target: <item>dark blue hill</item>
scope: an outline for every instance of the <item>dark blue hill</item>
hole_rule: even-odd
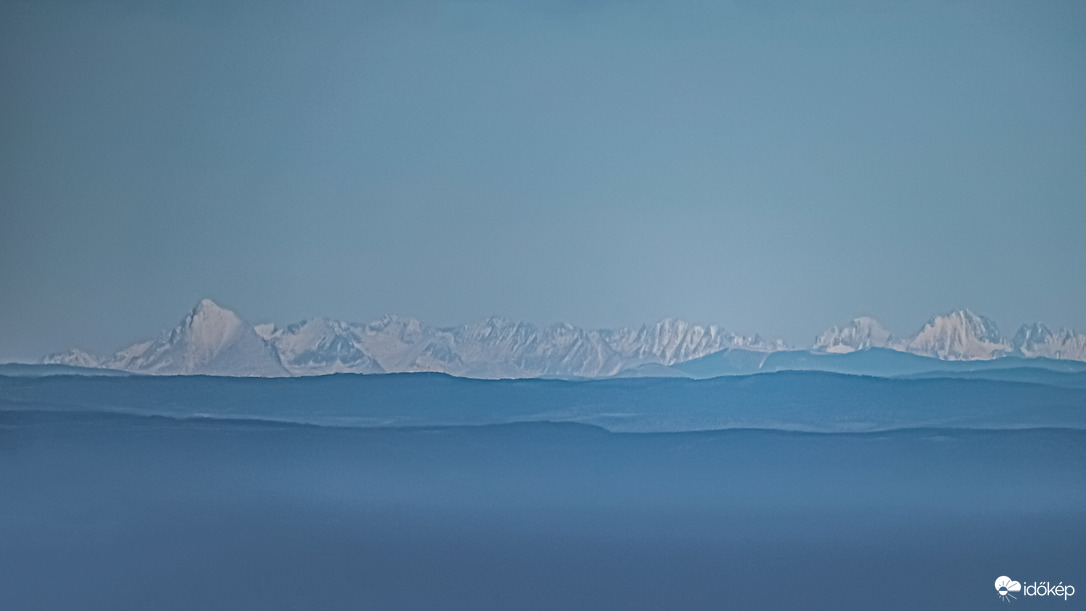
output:
[[[831,434],[752,430],[621,435],[574,423],[524,423],[475,427],[352,428],[214,419],[186,420],[86,412],[0,412],[0,609],[186,610],[191,609],[648,609],[691,608],[972,609],[1000,605],[991,582],[1003,573],[1025,580],[1074,580],[1086,570],[1086,431],[933,429]]]
[[[764,353],[741,350],[726,350],[672,366],[675,370],[688,376],[701,379],[727,375],[741,375],[762,372],[791,371],[820,371],[858,375],[894,377],[936,372],[999,371],[1013,369],[1030,369],[1059,372],[1086,372],[1086,362],[1037,358],[1006,357],[983,361],[946,361],[883,348],[872,348],[843,354],[831,354],[800,350],[792,350]]]
[[[599,425],[609,430],[637,432],[751,428],[823,431],[855,431],[926,427],[1013,428],[1047,427],[1086,428],[1086,389],[1003,381],[937,378],[911,380],[853,376],[821,372],[782,372],[701,380],[657,378],[612,379],[592,381],[526,380],[489,381],[455,378],[439,374],[341,375],[307,378],[135,377],[124,378],[86,377],[0,378],[0,409],[91,410],[179,416],[200,415],[223,418],[249,418],[357,426],[408,426],[506,423],[520,421],[565,421]]]

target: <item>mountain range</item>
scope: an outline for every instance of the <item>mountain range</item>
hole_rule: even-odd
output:
[[[899,338],[892,335],[875,320],[867,317],[856,318],[847,326],[830,328],[818,336],[812,351],[841,354],[873,348],[882,348],[945,360],[957,361],[986,360],[1009,356],[1029,358],[1038,357],[1086,361],[1086,335],[1067,328],[1054,331],[1042,323],[1023,324],[1011,340],[1004,338],[992,320],[964,309],[933,317],[913,337]]]
[[[410,317],[386,316],[367,324],[315,318],[281,327],[271,324],[250,325],[232,312],[205,298],[175,327],[152,341],[137,343],[104,358],[77,349],[48,356],[42,363],[111,369],[150,374],[197,374],[265,377],[351,373],[441,372],[464,377],[494,378],[561,377],[607,377],[629,368],[651,363],[667,366],[730,348],[770,351],[786,348],[783,342],[729,333],[716,326],[701,326],[669,318],[650,326],[604,330],[585,330],[565,323],[542,328],[497,317],[449,328],[437,328]]]
[[[604,377],[619,375],[689,375],[678,365],[705,363],[741,363],[743,372],[761,369],[771,355],[786,357],[775,361],[797,363],[819,355],[841,355],[874,350],[899,352],[942,361],[984,361],[1009,357],[1086,361],[1086,335],[1066,328],[1054,332],[1040,322],[1022,326],[1011,340],[1004,339],[993,321],[964,309],[931,318],[913,337],[895,338],[873,318],[859,317],[844,327],[832,327],[819,335],[811,349],[793,350],[782,341],[730,333],[715,325],[703,326],[672,318],[637,328],[586,330],[565,323],[544,327],[497,317],[454,327],[436,328],[411,317],[387,316],[366,324],[316,318],[281,327],[273,324],[251,325],[235,313],[205,298],[176,326],[152,340],[131,345],[107,357],[75,349],[45,357],[41,363],[161,375],[210,375],[275,377],[354,373],[438,372],[473,378]]]

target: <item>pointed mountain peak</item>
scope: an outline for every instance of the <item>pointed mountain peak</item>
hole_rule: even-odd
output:
[[[986,360],[1004,355],[1009,349],[1009,344],[1003,339],[995,322],[968,309],[957,309],[944,315],[936,316],[929,320],[917,334],[907,342],[906,349],[912,353],[948,360]]]
[[[376,328],[380,327],[381,328],[393,325],[403,325],[420,324],[419,320],[412,317],[393,314],[386,314],[375,320],[367,324]]]
[[[975,323],[981,323],[987,325],[994,326],[995,323],[990,319],[967,308],[957,308],[942,315],[936,315],[931,320],[943,319],[961,321],[972,324]]]
[[[117,368],[132,371],[169,374],[209,373],[223,375],[243,375],[274,376],[287,374],[274,351],[265,339],[235,313],[208,299],[202,299],[177,326],[152,342],[134,345],[115,354],[110,363]]]
[[[921,333],[927,330],[935,330],[942,333],[954,333],[971,335],[978,339],[993,343],[999,343],[1003,341],[996,323],[987,317],[975,313],[968,309],[960,308],[940,316],[933,317],[925,326]]]
[[[879,348],[889,346],[893,340],[888,331],[875,319],[867,316],[862,316],[853,319],[848,326],[841,328],[835,326],[828,329],[817,337],[813,349],[817,351],[832,353],[844,353],[871,348]]]
[[[1036,322],[1031,324],[1023,324],[1017,332],[1012,343],[1017,347],[1030,342],[1044,341],[1053,335],[1053,332],[1043,323]]]
[[[245,324],[236,313],[220,306],[211,300],[206,298],[201,300],[185,319],[182,324],[174,333],[187,335],[205,350],[213,352],[230,341],[242,330]]]
[[[193,309],[191,313],[195,315],[221,315],[228,314],[236,317],[236,314],[230,310],[221,306],[209,298],[202,298]]]

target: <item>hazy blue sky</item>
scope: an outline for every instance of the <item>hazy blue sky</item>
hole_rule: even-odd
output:
[[[107,352],[173,324],[202,297],[212,297],[257,323],[324,315],[360,321],[398,312],[444,326],[498,314],[541,324],[563,321],[588,326],[639,324],[670,315],[808,344],[823,327],[872,314],[897,334],[913,333],[930,315],[963,306],[993,317],[1009,335],[1026,320],[1086,329],[1086,10],[1084,2],[445,2],[0,2],[0,360],[34,358],[72,345]]]

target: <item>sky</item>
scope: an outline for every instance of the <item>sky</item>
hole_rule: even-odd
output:
[[[820,330],[868,314],[899,336],[915,332],[930,316],[963,306],[990,317],[1010,336],[1022,322],[1086,328],[1086,2],[1046,2],[441,2],[0,1],[0,344],[0,360],[31,360],[72,346],[105,353],[174,325],[203,297],[212,298],[253,322],[289,322],[321,315],[363,323],[392,312],[447,326],[498,314],[541,325],[562,321],[588,327],[639,325],[670,316],[809,345]]]

